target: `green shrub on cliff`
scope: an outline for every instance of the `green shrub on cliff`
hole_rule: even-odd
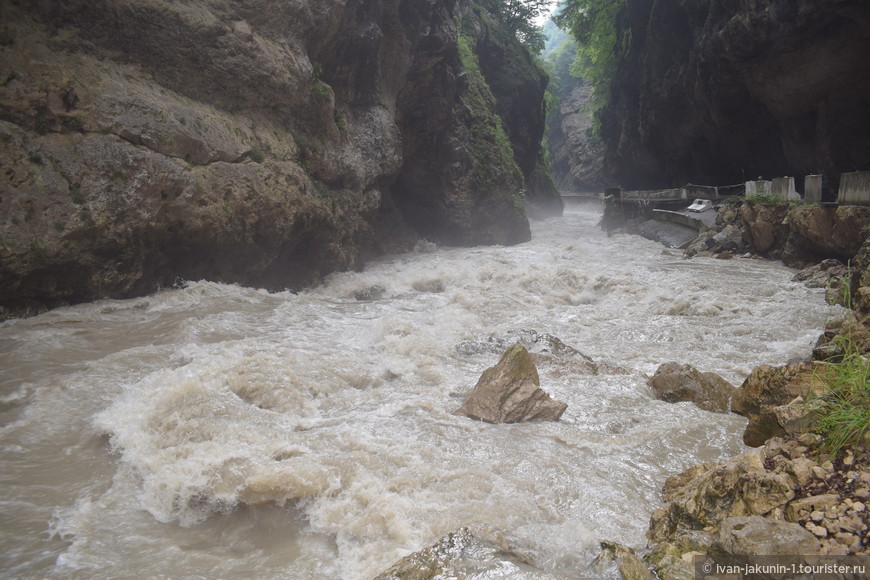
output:
[[[616,64],[620,56],[629,50],[631,42],[630,32],[619,35],[617,28],[617,19],[627,0],[562,0],[559,10],[553,19],[559,27],[570,32],[579,45],[577,56],[572,66],[572,73],[592,82],[595,91],[593,105],[597,109],[603,107],[609,97],[610,85],[616,69]]]
[[[458,41],[459,55],[468,80],[468,88],[462,93],[461,98],[468,116],[467,124],[470,131],[470,142],[471,152],[475,160],[474,176],[478,185],[487,189],[508,184],[514,185],[516,191],[523,187],[523,176],[514,158],[512,146],[499,116],[495,111],[495,99],[480,69],[476,54],[473,49],[473,38],[460,34]]]
[[[536,25],[535,21],[549,10],[555,0],[479,0],[480,4],[496,17],[506,29],[510,30],[527,48],[531,52],[535,54],[539,53],[543,50],[546,39],[540,27]]]
[[[862,354],[853,341],[847,336],[839,336],[840,346],[845,354],[839,362],[825,364],[818,375],[830,388],[829,393],[809,402],[819,416],[815,430],[825,437],[825,445],[828,451],[835,455],[843,446],[861,443],[870,429],[870,360]]]

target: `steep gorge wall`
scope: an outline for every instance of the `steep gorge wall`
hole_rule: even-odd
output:
[[[862,0],[729,0],[713,2],[686,0],[628,0],[620,18],[618,46],[624,47],[614,82],[611,102],[602,115],[603,136],[607,144],[605,167],[626,188],[646,188],[680,185],[688,182],[726,184],[762,176],[833,174],[867,168],[870,158],[870,65],[870,4]]]
[[[583,79],[572,77],[570,82],[563,89],[557,110],[552,112],[552,119],[547,131],[548,145],[551,163],[550,170],[554,180],[560,189],[567,192],[597,192],[612,185],[611,180],[604,176],[603,158],[604,144],[595,131],[592,109],[592,85]]]
[[[467,74],[459,53],[460,28],[475,30],[476,12],[463,0],[271,0],[176,2],[167,0],[25,1],[0,2],[0,300],[6,317],[68,302],[138,295],[185,280],[206,279],[278,289],[303,287],[334,270],[360,268],[368,256],[409,248],[420,235],[447,244],[514,244],[530,237],[521,190],[532,174],[524,169],[539,152],[534,131],[513,131],[511,119],[493,113],[500,95],[492,96],[488,111],[469,111]],[[483,177],[478,169],[491,150],[470,147],[474,115],[483,115],[506,130],[508,154]],[[531,100],[544,98],[541,76],[524,79]],[[537,108],[517,122],[536,124]]]

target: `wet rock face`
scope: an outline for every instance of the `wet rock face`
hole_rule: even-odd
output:
[[[772,438],[762,447],[724,462],[699,465],[666,480],[662,495],[665,505],[652,514],[648,535],[651,550],[644,558],[662,578],[693,577],[692,555],[708,554],[721,564],[736,564],[752,556],[801,555],[811,558],[815,555],[862,555],[870,552],[870,530],[867,503],[870,498],[870,457],[867,453],[848,450],[833,458],[822,451],[818,434],[803,433],[797,437]]]
[[[551,159],[551,172],[559,188],[565,191],[598,191],[613,185],[613,182],[605,177],[603,163],[604,144],[596,133],[591,130],[593,126],[592,105],[592,88],[589,82],[571,76],[571,85],[562,97],[558,111],[553,112],[556,118],[547,135]]]
[[[516,344],[505,351],[497,365],[486,370],[481,376],[477,384],[456,414],[491,423],[513,423],[529,421],[558,421],[568,404],[553,399],[541,389],[538,373],[531,355],[522,345]]]
[[[534,566],[529,547],[520,545],[506,534],[488,526],[475,525],[461,528],[449,533],[433,544],[409,555],[395,563],[377,576],[373,580],[434,580],[440,578],[458,578],[500,576],[506,569],[533,577],[550,578],[549,574]]]
[[[165,0],[70,2],[3,3],[0,31],[0,165],[0,293],[4,317],[70,302],[139,295],[186,280],[208,279],[277,289],[306,287],[328,272],[361,267],[370,255],[410,248],[419,235],[452,244],[513,243],[528,240],[529,230],[523,209],[521,159],[535,155],[535,125],[539,107],[525,117],[519,112],[535,98],[533,90],[510,112],[524,131],[507,129],[506,162],[488,164],[497,177],[488,189],[477,187],[475,151],[467,146],[470,121],[463,100],[468,86],[456,43],[466,4],[452,0],[307,1],[202,2],[188,6]],[[413,214],[411,200],[436,211]],[[485,113],[498,120],[494,97]],[[425,147],[432,145],[442,153],[429,158]],[[528,85],[543,90],[539,73]]]
[[[734,387],[720,376],[709,372],[703,373],[690,365],[671,362],[660,365],[653,376],[648,381],[658,399],[673,403],[690,401],[700,408],[712,412],[725,413],[729,412],[731,399],[735,391]]]
[[[744,444],[755,447],[762,445],[771,437],[784,435],[786,431],[777,414],[777,410],[787,405],[799,397],[818,396],[826,392],[824,384],[818,376],[812,364],[802,363],[797,365],[774,367],[763,365],[755,368],[736,392],[732,400],[732,412],[748,418],[749,422],[743,434]]]
[[[737,206],[725,206],[720,209],[716,227],[700,235],[690,243],[686,252],[688,256],[716,254],[725,251],[736,253],[751,252],[773,259],[780,259],[787,265],[798,268],[805,268],[827,259],[834,259],[844,263],[853,259],[870,235],[870,207],[858,206],[772,205],[747,201]]]
[[[870,53],[870,5],[862,0],[776,1],[731,0],[724,2],[629,0],[621,21],[623,45],[629,47],[618,66],[611,103],[602,117],[607,170],[626,187],[664,187],[679,183],[738,183],[757,176],[799,175],[853,171],[870,160],[870,111],[864,106],[870,93],[870,65],[864,55]]]

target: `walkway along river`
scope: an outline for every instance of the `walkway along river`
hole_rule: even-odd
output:
[[[322,286],[295,295],[203,282],[140,299],[79,305],[0,325],[2,485],[2,577],[163,577],[365,579],[464,524],[486,523],[526,541],[537,565],[557,577],[577,577],[595,556],[601,538],[640,548],[664,478],[699,462],[724,459],[742,451],[743,417],[706,413],[687,403],[672,405],[651,399],[643,374],[670,360],[718,373],[737,386],[756,364],[777,364],[808,355],[829,311],[821,292],[790,281],[795,272],[775,263],[753,260],[682,259],[680,253],[633,235],[608,237],[597,227],[598,211],[572,208],[561,218],[533,223],[533,242],[514,247],[455,249],[422,245],[417,252],[374,263],[364,272],[332,275]],[[626,369],[595,375],[558,364],[539,366],[542,389],[570,405],[559,423],[491,425],[452,415],[483,370],[498,361],[496,342],[520,331],[549,333],[596,360]]]

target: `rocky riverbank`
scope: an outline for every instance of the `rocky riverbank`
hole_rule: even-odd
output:
[[[829,294],[849,306],[843,317],[829,322],[815,349],[813,359],[780,367],[758,366],[737,389],[715,375],[676,363],[663,364],[649,382],[654,395],[669,402],[690,401],[711,412],[734,412],[748,418],[743,442],[755,449],[726,461],[702,464],[666,479],[662,492],[663,506],[651,515],[646,548],[633,549],[603,541],[601,554],[591,566],[601,573],[633,580],[655,578],[687,580],[696,578],[696,566],[710,558],[721,564],[739,564],[760,556],[786,556],[816,563],[820,557],[870,556],[870,436],[866,431],[833,450],[830,439],[820,434],[818,407],[807,403],[829,396],[847,336],[851,353],[857,353],[866,368],[866,353],[870,351],[870,246],[866,207],[780,209],[752,205],[727,207],[717,227],[696,240],[693,256],[761,252],[762,232],[771,232],[766,257],[784,258],[804,266],[810,256],[842,256],[848,264],[824,262],[801,272],[796,280],[836,289]],[[396,563],[377,578],[426,580],[459,570],[479,572],[509,567],[545,578],[552,577],[535,568],[530,548],[509,539],[509,535],[491,530],[464,528],[442,538],[439,542]],[[806,240],[819,240],[809,247]]]
[[[865,449],[848,450],[836,456],[825,453],[820,436],[808,432],[797,436],[771,438],[762,447],[724,462],[699,465],[666,480],[662,493],[666,505],[652,514],[648,535],[651,551],[643,558],[661,578],[695,578],[695,558],[706,554],[723,564],[757,556],[870,555],[870,510],[870,453]]]
[[[735,256],[749,253],[770,259],[780,260],[788,266],[802,268],[816,264],[825,259],[837,259],[844,263],[855,257],[870,234],[870,207],[853,205],[823,206],[808,204],[769,204],[748,200],[721,204],[717,217],[716,226],[698,236],[686,250],[686,256]]]
[[[653,514],[648,534],[650,551],[643,559],[663,578],[695,578],[695,556],[707,555],[722,563],[738,562],[756,556],[838,556],[870,554],[870,522],[867,505],[870,500],[870,432],[866,431],[866,397],[856,403],[864,418],[843,448],[815,432],[832,431],[820,425],[819,407],[807,402],[822,401],[834,388],[842,359],[848,350],[864,376],[854,379],[859,389],[867,389],[870,338],[870,208],[852,207],[762,206],[747,202],[740,206],[727,206],[720,214],[717,229],[702,234],[687,250],[687,256],[711,255],[722,258],[749,251],[784,260],[786,264],[803,267],[812,256],[828,259],[798,274],[795,279],[829,288],[828,299],[848,307],[843,316],[829,322],[815,349],[812,361],[778,367],[758,366],[733,395],[731,410],[749,418],[743,441],[757,449],[723,463],[703,464],[667,480],[662,491],[665,505]],[[843,257],[848,267],[831,257]]]

